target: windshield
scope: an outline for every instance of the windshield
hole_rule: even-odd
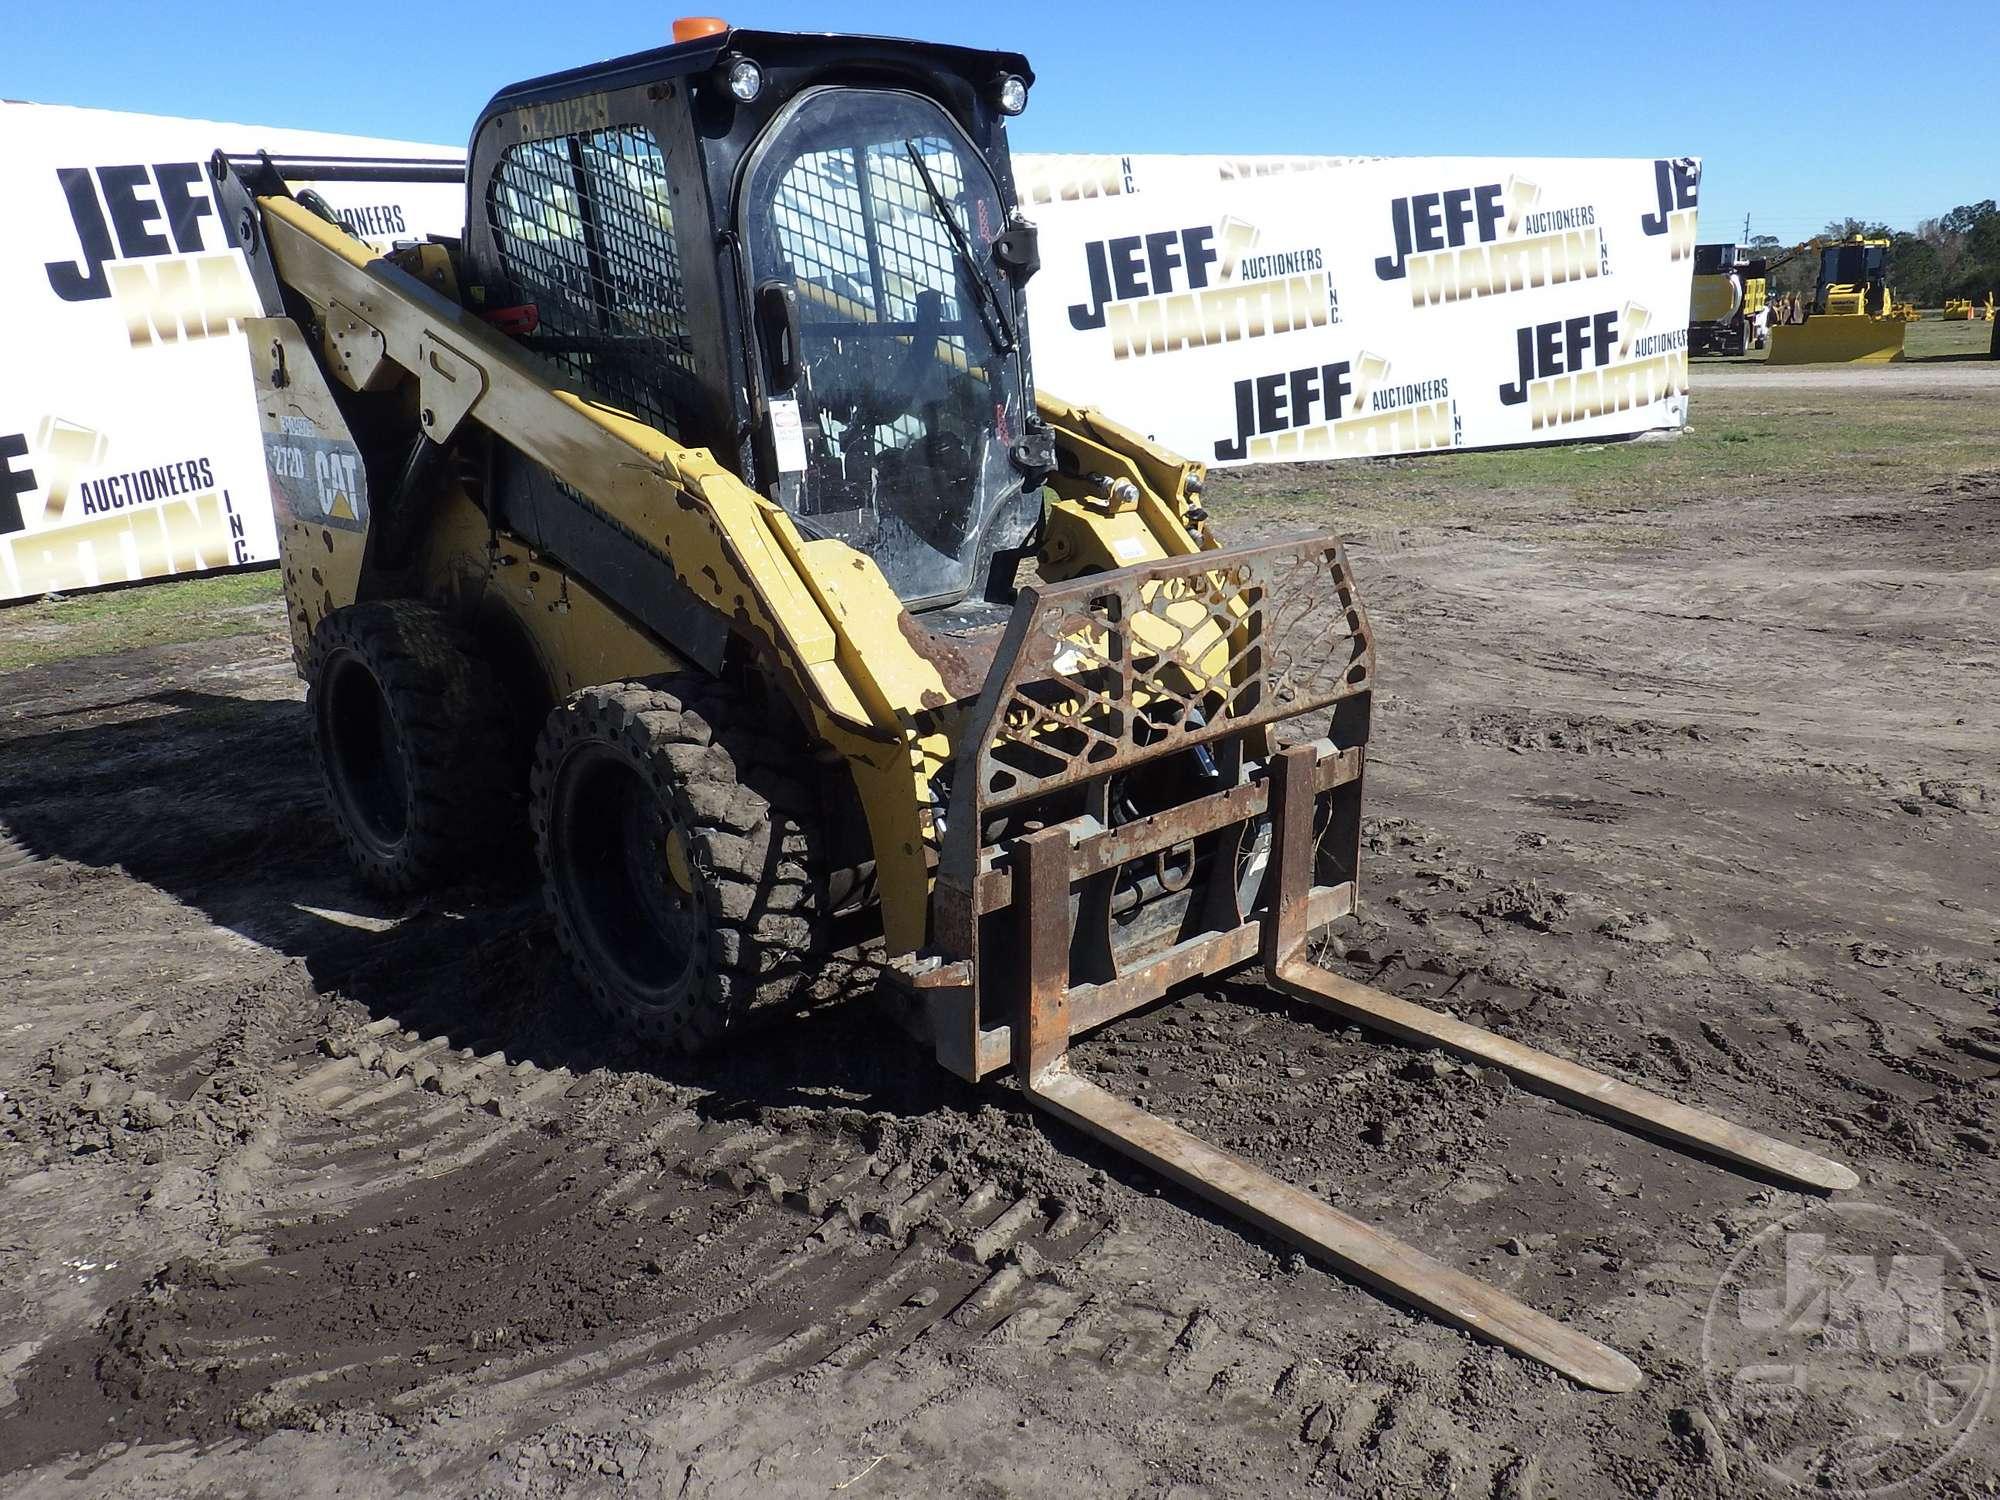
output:
[[[781,500],[812,533],[834,536],[872,554],[898,595],[912,605],[960,598],[970,590],[983,553],[1020,543],[1020,477],[1009,451],[1024,433],[1015,290],[993,262],[992,240],[1006,228],[999,191],[986,165],[935,102],[906,93],[829,88],[803,95],[775,126],[746,183],[741,219],[755,286],[788,285],[796,295],[798,376],[792,392],[771,391]]]

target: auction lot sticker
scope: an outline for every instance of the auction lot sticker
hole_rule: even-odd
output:
[[[1865,1498],[1895,1496],[1940,1470],[1985,1427],[2000,1366],[1994,1311],[1972,1266],[1956,1247],[1920,1219],[1876,1204],[1819,1203],[1764,1229],[1738,1252],[1719,1281],[1703,1322],[1702,1359],[1714,1423],[1725,1442],[1775,1480],[1818,1493]]]

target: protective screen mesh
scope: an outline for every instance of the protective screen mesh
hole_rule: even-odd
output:
[[[779,184],[772,216],[779,243],[794,276],[858,303],[875,323],[901,323],[915,317],[917,294],[930,289],[943,295],[946,321],[958,320],[960,291],[952,242],[933,208],[909,149],[919,153],[949,211],[965,229],[963,163],[955,147],[940,138],[921,138],[805,152],[790,165]],[[964,353],[964,341],[948,341]]]
[[[961,229],[966,229],[964,163],[950,141],[926,136],[805,151],[788,166],[776,190],[771,221],[791,274],[803,286],[833,293],[833,301],[816,301],[809,293],[804,320],[834,332],[862,321],[884,331],[905,332],[917,314],[918,294],[937,292],[944,329],[937,343],[965,359],[969,345],[958,325],[964,313],[953,245],[910,153],[921,156],[935,188]],[[909,443],[924,431],[920,418],[908,416],[880,425],[880,440],[891,445]],[[837,439],[842,425],[829,419]]]
[[[664,159],[652,134],[641,126],[618,127],[516,146],[501,156],[490,193],[489,211],[503,266],[518,295],[538,308],[539,329],[521,341],[570,373],[584,392],[680,437],[674,390],[693,369],[684,283]]]

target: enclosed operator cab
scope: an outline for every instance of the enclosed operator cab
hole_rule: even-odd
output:
[[[836,538],[870,554],[910,610],[1009,602],[1015,566],[1032,542],[1054,446],[1035,415],[1022,287],[1038,263],[1033,232],[1016,214],[1005,122],[1024,106],[1033,75],[1020,55],[881,39],[768,33],[719,27],[650,52],[505,88],[484,110],[471,139],[463,271],[468,303],[551,365],[554,379],[711,454],[791,514],[806,534]],[[541,468],[513,457],[495,491],[512,529],[573,555],[591,523]]]
[[[1889,312],[1889,297],[1886,279],[1889,244],[1884,240],[1866,240],[1857,236],[1822,249],[1821,265],[1813,312],[1880,317]]]

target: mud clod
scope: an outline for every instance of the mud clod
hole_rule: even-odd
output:
[[[1539,932],[1553,932],[1569,915],[1572,900],[1567,894],[1533,879],[1503,886],[1477,902],[1460,908],[1469,915],[1514,923]]]

